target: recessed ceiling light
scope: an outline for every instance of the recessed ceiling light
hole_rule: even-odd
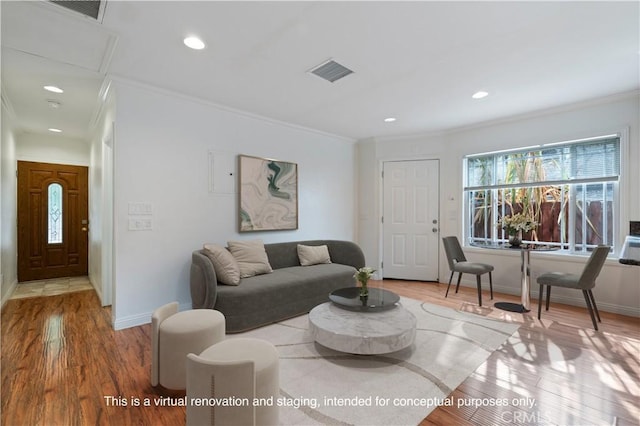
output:
[[[384,121],[385,122],[389,123],[394,122],[397,120],[395,117],[387,117],[389,118],[385,118]]]
[[[56,86],[48,85],[43,87],[45,88],[44,89],[51,92],[56,93],[63,93],[64,91],[64,90]]]
[[[187,37],[183,40],[184,44],[188,47],[196,50],[200,50],[205,48],[205,43],[199,38],[194,36],[190,36],[188,37]]]
[[[55,128],[49,128],[48,130],[55,133],[61,133],[62,131],[62,130]]]
[[[475,93],[472,96],[473,99],[481,99],[489,95],[489,93],[485,91],[479,91]]]

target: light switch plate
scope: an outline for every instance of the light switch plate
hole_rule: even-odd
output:
[[[128,204],[128,215],[153,215],[152,207],[152,203],[138,202],[132,202]]]
[[[151,230],[153,229],[152,219],[147,217],[129,217],[128,225],[128,229],[132,231]]]

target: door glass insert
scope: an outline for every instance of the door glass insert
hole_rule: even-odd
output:
[[[62,221],[63,217],[62,202],[62,186],[57,183],[53,183],[48,186],[48,243],[51,244],[62,243]]]

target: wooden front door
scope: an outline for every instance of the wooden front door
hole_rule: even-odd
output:
[[[88,269],[88,167],[18,161],[18,282],[54,278],[87,275]]]

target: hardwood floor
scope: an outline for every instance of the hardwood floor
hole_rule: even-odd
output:
[[[601,312],[602,320],[599,333],[594,331],[586,309],[551,303],[550,312],[543,312],[542,321],[537,320],[534,302],[531,314],[517,314],[499,311],[490,304],[488,291],[482,295],[486,307],[478,308],[476,289],[464,288],[444,299],[445,284],[385,280],[372,283],[405,296],[522,325],[520,329],[452,393],[454,405],[459,402],[466,406],[438,407],[420,425],[556,424],[561,425],[637,425],[640,417],[640,319]],[[1,312],[1,425],[179,425],[185,422],[185,407],[156,406],[154,399],[164,396],[180,396],[182,393],[168,393],[150,386],[150,324],[115,332],[111,327],[111,310],[101,307],[94,291],[83,291],[56,296],[9,300]],[[494,301],[517,301],[515,297],[495,293]],[[149,397],[150,407],[132,405],[137,397],[142,404]],[[506,400],[507,407],[492,406]]]
[[[385,281],[383,286],[402,295],[497,319],[521,324],[520,329],[480,367],[455,390],[453,397],[455,403],[467,404],[476,401],[479,407],[438,407],[420,425],[460,425],[537,424],[578,425],[640,425],[640,319],[601,312],[602,322],[597,333],[593,328],[590,317],[586,309],[551,302],[550,310],[542,313],[542,321],[537,320],[537,302],[532,304],[531,312],[524,314],[506,312],[493,308],[494,301],[519,302],[519,298],[496,293],[490,304],[488,292],[483,292],[483,301],[487,306],[477,307],[477,290],[463,287],[457,295],[451,291],[448,298],[444,299],[446,285],[434,283],[396,282]],[[491,406],[500,401],[509,402],[506,407]]]

